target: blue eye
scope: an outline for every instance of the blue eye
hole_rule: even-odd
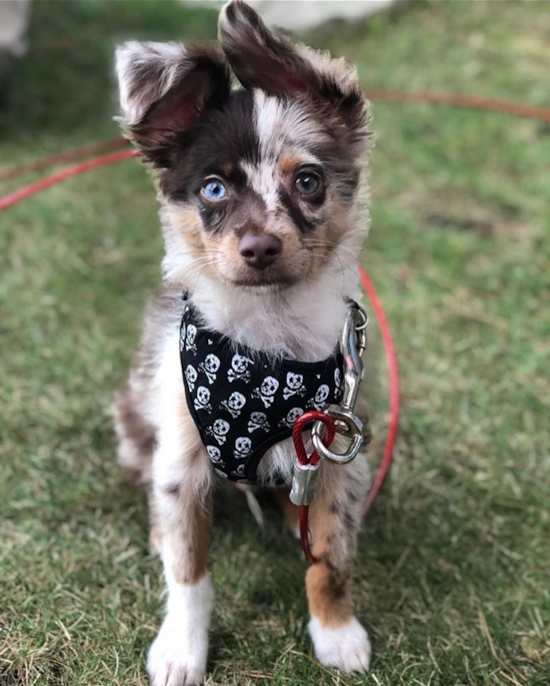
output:
[[[219,179],[206,179],[200,191],[207,200],[215,202],[223,199],[227,197],[228,193],[227,189],[224,185]]]
[[[304,196],[311,196],[317,193],[321,186],[321,181],[317,175],[311,172],[302,172],[295,178],[294,185],[295,191]]]

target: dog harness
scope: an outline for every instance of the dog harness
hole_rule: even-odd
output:
[[[324,410],[328,405],[340,402],[342,397],[343,359],[338,351],[324,361],[309,363],[286,359],[275,361],[267,354],[239,345],[219,332],[205,328],[200,315],[184,294],[185,305],[180,328],[180,354],[186,398],[192,416],[216,473],[225,478],[241,483],[258,484],[257,468],[265,452],[275,444],[291,436],[294,423],[308,409]]]

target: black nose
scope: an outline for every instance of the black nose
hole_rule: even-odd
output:
[[[247,265],[259,270],[263,270],[275,262],[278,256],[282,251],[282,243],[279,238],[271,234],[263,234],[255,235],[247,232],[241,239],[239,243],[239,251]]]

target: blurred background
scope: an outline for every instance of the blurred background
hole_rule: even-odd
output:
[[[547,2],[359,2],[302,2],[266,0],[255,4],[271,25],[280,25],[299,40],[356,63],[364,89],[371,93],[376,146],[371,159],[372,227],[361,261],[378,290],[395,337],[402,382],[402,414],[392,476],[365,523],[354,585],[359,614],[372,633],[375,657],[369,677],[335,677],[314,664],[305,632],[306,608],[301,582],[304,566],[297,545],[285,534],[278,511],[267,506],[265,529],[259,530],[243,504],[218,521],[212,545],[212,570],[218,596],[213,628],[209,684],[422,684],[547,685],[550,681],[549,410],[550,302],[550,114],[538,110],[536,118],[407,100],[406,94],[464,94],[549,108],[550,6]],[[117,470],[109,411],[114,391],[124,378],[137,339],[144,302],[158,282],[162,250],[153,185],[139,161],[129,160],[78,177],[37,194],[0,213],[0,685],[145,685],[143,657],[160,617],[160,564],[148,551],[145,507]],[[0,198],[51,171],[27,166],[46,155],[100,141],[116,146],[118,104],[112,65],[115,46],[126,39],[187,40],[215,38],[219,3],[160,0],[25,2],[0,2]],[[372,463],[377,465],[388,419],[383,355],[375,322],[371,324],[364,390],[375,433]]]

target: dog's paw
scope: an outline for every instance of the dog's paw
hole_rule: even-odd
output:
[[[326,628],[321,625],[318,619],[312,618],[309,624],[309,631],[313,641],[315,654],[320,663],[325,666],[337,668],[347,673],[356,672],[364,672],[368,670],[371,656],[371,647],[367,632],[354,616],[347,624],[337,628]]]
[[[196,686],[203,681],[206,671],[206,660],[207,646],[195,645],[189,646],[185,644],[185,640],[179,627],[175,623],[165,621],[157,637],[149,650],[147,666],[151,686]]]

